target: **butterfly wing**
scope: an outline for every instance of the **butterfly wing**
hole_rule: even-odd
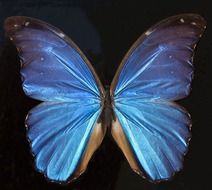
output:
[[[114,138],[124,153],[133,170],[153,181],[158,181],[170,178],[174,173],[182,168],[182,159],[188,148],[188,141],[190,137],[189,127],[191,123],[189,115],[185,110],[174,103],[172,101],[181,99],[189,94],[190,90],[190,85],[193,75],[193,71],[192,58],[194,49],[205,28],[206,23],[203,18],[198,15],[192,14],[184,14],[168,18],[160,22],[145,32],[135,43],[125,56],[115,76],[111,86],[111,96],[113,100],[113,105],[116,117],[117,117],[113,124],[112,131]]]
[[[29,129],[27,134],[31,144],[33,154],[36,155],[36,166],[39,171],[44,172],[46,176],[50,179],[58,181],[62,181],[67,180],[70,176],[70,174],[74,174],[74,178],[78,177],[86,169],[79,164],[85,165],[79,160],[84,160],[84,162],[88,162],[87,156],[92,153],[86,153],[86,147],[89,142],[93,140],[93,134],[97,132],[99,134],[95,138],[94,150],[98,147],[101,142],[101,137],[105,134],[100,124],[95,126],[101,110],[99,104],[96,102],[87,102],[83,104],[79,102],[72,103],[68,102],[58,102],[60,103],[52,102],[44,103],[39,105],[30,111],[26,120],[26,123]],[[82,167],[82,169],[78,168]]]
[[[23,88],[26,94],[32,98],[44,101],[65,101],[74,98],[80,98],[85,96],[93,96],[98,97],[103,94],[103,89],[101,84],[90,63],[71,39],[68,38],[63,32],[48,24],[31,18],[23,17],[10,17],[5,22],[5,28],[6,32],[17,47],[22,65],[21,73],[23,81]]]
[[[60,182],[67,181],[69,177],[75,178],[81,174],[86,168],[89,160],[94,152],[101,142],[105,132],[105,130],[97,121],[102,109],[101,100],[104,95],[104,90],[100,82],[91,65],[79,49],[63,32],[48,24],[32,18],[24,17],[9,17],[5,22],[5,31],[17,47],[21,61],[21,74],[23,82],[23,88],[26,94],[31,97],[45,102],[36,107],[30,111],[26,120],[27,130],[27,135],[31,143],[32,152],[36,158],[36,167],[42,172],[51,180]]]

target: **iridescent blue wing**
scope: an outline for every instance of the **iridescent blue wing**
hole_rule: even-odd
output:
[[[75,178],[81,174],[86,168],[89,160],[94,152],[101,142],[104,135],[104,130],[101,125],[97,123],[101,110],[101,100],[104,95],[104,90],[100,82],[91,65],[79,49],[63,32],[48,24],[32,18],[24,17],[9,17],[5,22],[5,29],[7,34],[17,47],[21,61],[21,72],[23,83],[23,88],[26,94],[31,97],[45,102],[30,111],[27,117],[26,122],[28,130],[27,134],[31,144],[32,151],[36,158],[36,167],[50,179],[59,182],[67,181],[68,177]]]
[[[101,84],[90,63],[71,39],[66,36],[63,32],[48,24],[31,18],[23,17],[10,17],[5,22],[5,28],[6,32],[17,47],[22,64],[21,73],[23,81],[23,88],[26,94],[32,98],[44,101],[65,101],[74,98],[84,98],[85,96],[98,97],[104,92]]]
[[[142,98],[135,100],[129,100],[125,102],[116,102],[114,108],[117,119],[113,124],[112,133],[119,145],[121,140],[118,138],[117,133],[124,133],[126,139],[125,144],[129,143],[130,149],[127,153],[126,147],[121,147],[133,170],[140,175],[147,177],[150,181],[157,181],[169,179],[175,172],[180,170],[182,167],[183,156],[187,151],[190,134],[189,127],[191,127],[191,123],[189,115],[186,111],[175,104],[167,101],[143,100]]]
[[[170,100],[178,100],[188,95],[190,91],[190,84],[193,74],[193,67],[192,62],[193,50],[197,42],[201,36],[204,30],[205,22],[202,17],[192,14],[186,14],[184,15],[180,15],[166,19],[147,30],[133,45],[123,60],[114,78],[112,85],[112,91],[115,97],[122,97],[138,96],[154,98],[160,98]]]
[[[198,15],[192,14],[184,14],[171,17],[160,22],[145,32],[135,43],[124,58],[115,76],[111,86],[111,94],[113,101],[113,105],[117,119],[113,122],[112,134],[124,153],[134,171],[140,174],[142,173],[149,179],[153,181],[158,181],[170,178],[174,173],[182,168],[182,159],[188,148],[188,141],[190,137],[189,127],[191,123],[188,113],[177,105],[171,102],[182,98],[188,95],[190,91],[190,85],[193,75],[192,57],[195,46],[202,34],[205,28],[205,22],[203,18]]]
[[[96,124],[96,123],[101,111],[99,101],[91,100],[82,104],[82,102],[46,102],[39,105],[30,111],[26,120],[27,125],[29,128],[27,135],[31,143],[32,152],[36,157],[36,165],[37,169],[45,174],[49,179],[60,182],[65,181],[72,175],[72,179],[78,177],[85,170],[90,157],[94,150],[88,150],[92,148],[96,149],[100,145],[104,132],[100,124]],[[96,133],[99,137],[95,138]]]

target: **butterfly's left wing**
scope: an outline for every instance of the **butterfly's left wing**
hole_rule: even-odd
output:
[[[16,17],[9,17],[5,22],[5,29],[7,34],[17,47],[22,62],[21,71],[24,92],[30,97],[44,102],[31,110],[26,118],[27,132],[27,136],[31,144],[31,150],[35,157],[36,168],[47,176],[51,180],[58,182],[65,182],[69,179],[78,177],[86,168],[89,160],[94,152],[100,144],[106,131],[101,124],[97,122],[102,110],[102,101],[104,94],[104,90],[99,80],[90,63],[71,39],[58,29],[45,22],[32,18],[18,16]]]
[[[145,32],[135,43],[124,58],[115,76],[111,86],[111,95],[116,119],[113,124],[112,129],[112,135],[124,153],[132,168],[136,172],[143,175],[153,181],[158,181],[170,178],[174,173],[182,168],[183,155],[187,152],[190,135],[189,127],[191,126],[189,114],[182,108],[171,101],[178,100],[188,95],[190,91],[190,85],[193,75],[193,67],[192,63],[194,47],[204,31],[205,25],[205,21],[201,16],[193,14],[185,14],[171,17],[160,22]]]

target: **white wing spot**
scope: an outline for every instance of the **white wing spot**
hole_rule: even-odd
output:
[[[20,35],[16,35],[16,38],[20,38],[24,35],[18,34]]]
[[[171,71],[171,74],[174,74],[174,71]]]
[[[146,31],[145,34],[147,36],[151,34],[153,32],[151,31]]]
[[[31,23],[29,22],[25,22],[25,24],[23,25],[27,26]]]
[[[42,57],[39,59],[42,61],[44,61],[44,58]]]
[[[16,24],[14,24],[14,27],[17,28],[19,26]]]
[[[197,25],[197,23],[193,22],[190,23],[195,26]]]
[[[10,36],[10,40],[13,41],[13,38],[11,37]]]
[[[170,60],[172,57],[172,55],[169,55]]]
[[[159,45],[158,48],[159,51],[161,52],[167,48],[163,46],[165,45]]]
[[[64,36],[66,35],[62,33],[58,33],[58,35],[62,38],[66,37]]]
[[[184,23],[185,21],[182,17],[180,20],[181,23]]]

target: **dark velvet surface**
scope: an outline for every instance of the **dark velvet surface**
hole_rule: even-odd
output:
[[[149,190],[207,190],[211,189],[210,181],[211,171],[211,158],[210,154],[211,148],[210,136],[211,136],[210,130],[212,126],[212,113],[211,109],[212,105],[212,73],[211,57],[212,51],[212,39],[211,35],[212,17],[209,1],[148,1],[141,3],[141,1],[116,1],[90,0],[86,1],[78,0],[63,0],[59,1],[53,0],[42,0],[26,1],[21,0],[11,1],[1,1],[0,2],[0,190],[13,189],[30,189],[34,190],[41,189],[48,189],[52,190],[59,189],[86,190],[136,190],[140,189]],[[207,28],[200,42],[197,47],[194,59],[195,71],[195,75],[190,96],[180,101],[180,104],[184,106],[191,113],[193,125],[192,132],[192,138],[189,151],[185,158],[184,165],[184,169],[174,177],[171,181],[158,184],[153,184],[143,179],[133,172],[120,151],[110,136],[107,135],[102,145],[90,162],[87,171],[76,181],[67,185],[60,185],[49,182],[45,179],[43,175],[35,171],[33,164],[33,159],[30,153],[29,145],[26,138],[26,133],[24,125],[24,120],[27,113],[37,102],[26,97],[22,90],[19,72],[19,60],[15,48],[5,37],[3,29],[3,22],[6,17],[16,15],[21,15],[35,17],[50,23],[62,30],[75,41],[91,62],[100,77],[101,80],[105,85],[110,83],[121,60],[126,52],[132,44],[139,36],[143,32],[149,27],[158,21],[169,16],[188,12],[197,13],[204,17],[208,23]]]

